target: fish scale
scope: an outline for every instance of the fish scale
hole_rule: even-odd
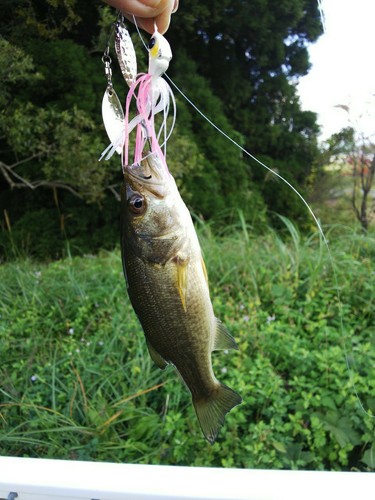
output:
[[[207,350],[210,350],[211,337],[201,339],[198,333],[210,323],[214,323],[214,313],[203,315],[205,308],[211,305],[208,294],[205,301],[197,300],[195,293],[188,294],[187,303],[187,312],[185,312],[179,296],[176,295],[175,276],[176,272],[174,264],[166,264],[162,270],[163,282],[160,282],[160,269],[156,266],[146,266],[140,261],[136,262],[129,262],[127,274],[129,281],[133,282],[134,286],[130,288],[129,293],[137,313],[144,325],[151,343],[155,342],[154,338],[156,336],[160,354],[168,361],[174,358],[174,364],[178,367],[179,361],[176,355],[185,349],[187,344],[194,342],[199,346],[203,342],[207,342]],[[189,339],[180,334],[177,346],[174,345],[176,329],[180,333],[191,330]],[[191,291],[195,290],[199,280],[194,279],[194,270],[189,275]],[[135,267],[139,268],[134,276],[131,269]],[[164,304],[169,304],[168,308],[163,307]],[[143,270],[139,272],[141,265]]]

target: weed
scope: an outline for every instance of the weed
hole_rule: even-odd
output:
[[[128,300],[118,251],[75,257],[45,264],[36,263],[26,259],[0,266],[0,373],[0,454],[7,455],[136,463],[148,463],[235,467],[347,470],[369,470],[374,467],[375,362],[373,237],[355,233],[339,226],[328,229],[341,299],[340,304],[329,259],[318,235],[302,236],[288,220],[283,220],[286,231],[277,234],[271,230],[256,238],[241,216],[237,227],[227,227],[216,237],[207,224],[200,223],[198,229],[208,270],[215,313],[226,323],[239,344],[239,352],[228,355],[222,352],[213,354],[214,370],[220,380],[232,387],[242,395],[245,402],[230,413],[216,443],[212,447],[203,439],[186,389],[171,368],[161,373],[150,361],[140,327]],[[368,413],[362,412],[352,383]],[[348,376],[343,339],[351,369]]]

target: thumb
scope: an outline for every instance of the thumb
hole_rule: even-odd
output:
[[[106,0],[106,2],[121,11],[128,19],[132,21],[135,15],[138,24],[144,29],[150,33],[153,33],[154,29],[154,21],[162,34],[169,28],[171,14],[177,10],[178,6],[178,0]]]

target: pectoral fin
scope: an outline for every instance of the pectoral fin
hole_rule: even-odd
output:
[[[208,285],[208,275],[207,270],[203,257],[201,257],[201,263],[204,275],[207,285]]]
[[[238,350],[237,344],[232,336],[224,325],[220,320],[216,318],[216,329],[213,350],[228,349],[234,349]]]
[[[163,370],[168,364],[168,363],[153,347],[150,343],[146,340],[149,353],[153,361],[159,368]]]
[[[185,310],[186,313],[186,305],[187,283],[187,265],[188,261],[186,260],[177,259],[176,261],[177,275],[177,284],[178,290],[184,310]]]

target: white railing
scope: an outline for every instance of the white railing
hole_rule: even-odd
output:
[[[335,499],[347,500],[360,497],[375,498],[375,473],[259,470],[204,468],[169,466],[136,465],[5,457],[0,457],[0,499],[19,500],[167,500],[317,500]]]

